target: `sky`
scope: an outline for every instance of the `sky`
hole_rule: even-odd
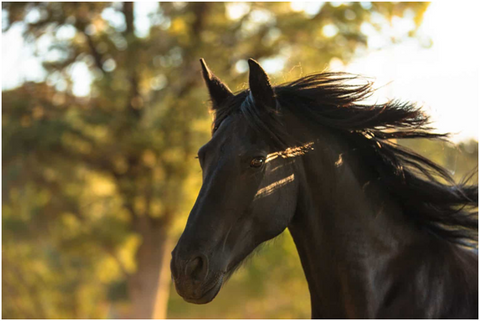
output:
[[[395,45],[386,45],[372,32],[369,38],[369,50],[346,65],[337,60],[330,61],[330,69],[336,71],[346,71],[372,77],[378,89],[375,99],[382,100],[394,98],[416,102],[422,105],[431,116],[438,131],[455,133],[451,140],[456,141],[472,138],[478,139],[478,112],[480,105],[480,38],[477,34],[480,30],[480,20],[478,16],[480,5],[476,2],[460,2],[454,5],[450,2],[438,1],[432,3],[428,8],[419,31],[420,37],[432,39],[432,45],[428,48],[421,47],[417,40],[411,39]],[[21,35],[24,28],[20,25],[16,25],[7,32],[2,34],[2,89],[14,88],[26,80],[41,81],[45,75],[38,61],[32,54],[32,49],[26,46]],[[74,93],[81,96],[89,94],[89,88],[92,78],[85,64],[78,63],[69,71],[75,76]],[[320,3],[297,3],[291,5],[294,10],[303,10],[308,14],[315,14],[321,7]],[[393,34],[398,30],[412,29],[412,22],[407,19],[392,20],[392,29],[385,31]],[[135,14],[139,18],[146,17],[153,8],[151,3],[136,4]],[[135,26],[140,37],[148,34],[148,26],[143,23],[149,19],[134,19],[140,23]],[[282,61],[270,60],[263,65],[268,72],[274,72],[282,65]],[[323,29],[324,34],[334,36],[336,31],[334,25]],[[227,12],[235,19],[237,13],[241,14],[242,5]],[[119,20],[112,11],[106,13],[112,21]],[[72,36],[72,32],[65,28],[62,35],[67,38]],[[40,50],[47,51],[48,44],[40,44]],[[34,19],[36,14],[32,13],[30,19]],[[369,30],[365,28],[364,32],[368,34]]]
[[[432,3],[425,14],[419,33],[430,37],[434,43],[428,49],[420,47],[414,39],[401,44],[372,52],[366,56],[357,58],[348,65],[343,67],[345,71],[362,74],[376,78],[377,87],[384,86],[378,91],[379,96],[412,101],[421,104],[431,116],[438,131],[456,133],[450,140],[457,141],[470,138],[478,139],[479,112],[480,102],[480,38],[477,34],[480,30],[480,21],[478,15],[480,7],[478,3],[468,2],[468,9],[458,5],[452,6],[451,2],[438,1]]]

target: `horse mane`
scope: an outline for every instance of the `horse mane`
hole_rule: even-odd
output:
[[[379,180],[403,208],[404,213],[410,217],[421,228],[447,241],[473,247],[478,246],[478,185],[467,185],[468,179],[457,184],[446,169],[409,149],[396,143],[392,139],[411,139],[416,138],[445,139],[449,134],[434,133],[428,116],[415,104],[393,100],[385,103],[368,105],[362,102],[374,92],[373,83],[369,81],[358,84],[362,78],[353,74],[328,72],[306,76],[295,81],[273,87],[278,104],[261,110],[255,107],[248,90],[238,93],[223,106],[215,110],[215,116],[213,124],[214,131],[226,117],[232,113],[242,113],[253,127],[271,139],[273,144],[280,148],[286,148],[296,144],[288,134],[282,124],[282,110],[286,109],[308,121],[334,130],[355,143],[368,163],[378,176]]]

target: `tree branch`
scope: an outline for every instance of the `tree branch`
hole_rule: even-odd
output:
[[[134,33],[134,13],[133,2],[124,2],[123,5],[122,11],[124,15],[125,19],[126,26],[126,30],[125,30],[123,35],[128,36]]]
[[[130,83],[130,92],[128,97],[127,106],[128,110],[137,118],[140,118],[141,114],[140,109],[143,103],[143,100],[139,93],[138,84],[138,76],[136,72],[136,64],[134,63],[135,59],[136,43],[136,38],[134,32],[134,8],[132,2],[124,2],[123,5],[122,11],[124,15],[126,25],[126,29],[123,33],[128,45],[127,52],[127,61],[131,62],[126,67],[128,80]]]
[[[89,46],[90,50],[95,62],[95,64],[101,71],[105,76],[106,72],[103,68],[103,62],[102,64],[103,59],[101,54],[96,50],[96,47],[91,36],[86,33],[85,30],[82,30],[82,32],[87,39],[87,42]]]
[[[91,22],[84,19],[77,17],[77,19],[74,25],[77,30],[86,37],[88,46],[93,57],[95,62],[95,65],[101,70],[104,75],[106,74],[105,70],[103,68],[103,62],[102,64],[103,59],[101,54],[97,51],[96,46],[94,42],[92,37],[88,34],[87,34],[85,30],[86,26]]]

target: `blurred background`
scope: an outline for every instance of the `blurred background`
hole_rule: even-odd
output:
[[[285,3],[11,3],[2,2],[2,317],[8,318],[310,318],[310,306],[308,289],[294,245],[288,232],[270,242],[232,277],[212,303],[201,306],[186,303],[176,293],[170,281],[170,253],[182,231],[201,184],[200,167],[194,158],[198,148],[209,140],[211,119],[207,93],[201,77],[198,59],[204,57],[211,69],[235,91],[246,88],[248,69],[247,58],[259,60],[276,85],[315,72],[326,70],[360,73],[376,81],[376,101],[397,98],[419,102],[432,117],[439,131],[456,133],[451,143],[423,141],[401,142],[447,167],[458,181],[478,165],[479,50],[477,32],[480,28],[474,3],[349,3],[345,2]]]

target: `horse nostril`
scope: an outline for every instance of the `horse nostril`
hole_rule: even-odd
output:
[[[186,275],[191,275],[195,273],[197,269],[201,268],[202,264],[202,261],[200,257],[197,257],[189,262],[186,266]]]
[[[208,271],[208,267],[207,258],[205,257],[199,256],[190,261],[186,266],[185,272],[187,276],[189,276],[194,279],[199,280],[203,280],[206,276]]]

